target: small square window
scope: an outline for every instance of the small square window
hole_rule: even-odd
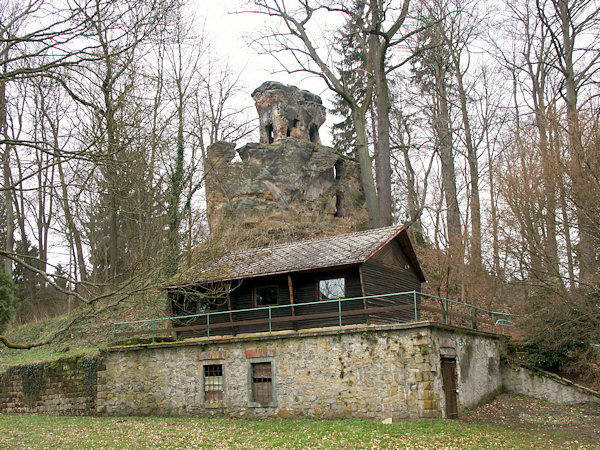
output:
[[[204,366],[204,401],[213,403],[218,402],[222,402],[224,389],[223,382],[223,368],[222,364],[209,364]]]
[[[319,280],[318,284],[319,294],[319,300],[324,300],[344,298],[345,296],[345,278],[332,278],[330,279]]]
[[[199,293],[198,298],[196,312],[199,313],[204,313],[212,311],[218,311],[221,307],[226,302],[226,298],[209,297]]]
[[[255,306],[259,307],[261,306],[278,305],[278,286],[274,285],[272,286],[268,286],[256,287],[254,290]]]
[[[252,402],[259,404],[262,406],[267,406],[273,402],[272,371],[272,367],[271,362],[260,362],[256,363],[252,363],[251,367],[252,373]]]

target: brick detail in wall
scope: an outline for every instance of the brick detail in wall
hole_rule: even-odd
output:
[[[219,351],[207,351],[199,352],[198,355],[198,360],[202,361],[205,360],[210,360],[225,359],[226,357],[226,352],[221,350],[217,350]]]
[[[276,356],[276,348],[260,347],[262,348],[253,348],[245,350],[245,355],[247,359],[253,358],[272,357]]]

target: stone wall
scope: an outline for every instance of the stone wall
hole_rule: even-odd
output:
[[[391,418],[395,420],[443,416],[442,386],[440,379],[440,341],[448,348],[452,340],[459,371],[459,408],[468,407],[493,393],[499,385],[499,340],[494,336],[427,323],[329,329],[296,333],[288,332],[239,337],[227,337],[123,348],[107,349],[98,376],[97,412],[101,414],[116,415],[143,414],[174,415],[212,414],[247,417],[275,416],[280,417],[309,417],[328,418],[357,417],[381,420]],[[251,384],[249,373],[253,362],[271,362],[274,385],[274,400],[269,406],[257,406],[251,400]],[[204,402],[203,367],[207,364],[222,364],[224,390],[222,402]],[[493,383],[485,385],[491,367]],[[474,383],[476,387],[460,386],[461,383]]]
[[[436,328],[433,333],[434,353],[443,356],[456,358],[459,395],[459,408],[472,409],[487,401],[502,391],[502,376],[498,359],[503,341],[499,339],[490,339],[488,335],[468,334]],[[442,395],[442,402],[446,401]],[[438,383],[442,381],[438,378]]]
[[[550,373],[512,365],[503,364],[501,367],[503,384],[504,391],[511,393],[549,400],[554,403],[564,403],[573,404],[595,402],[600,402],[600,395],[599,393],[573,383],[567,380]]]
[[[65,358],[56,361],[15,366],[11,367],[0,375],[0,413],[43,413],[61,415],[87,415],[94,414],[96,409],[96,375],[98,363],[98,356]]]

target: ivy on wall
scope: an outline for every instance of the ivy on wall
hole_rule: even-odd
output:
[[[0,375],[0,408],[0,412],[40,412],[66,414],[89,414],[95,410],[96,383],[100,358],[97,354],[93,356],[82,356],[65,358],[50,362],[30,364],[10,367]],[[53,400],[56,394],[63,398],[59,409]]]
[[[30,406],[36,401],[39,400],[41,392],[45,389],[44,370],[44,363],[37,363],[35,364],[19,366],[19,374],[21,378],[23,392]]]

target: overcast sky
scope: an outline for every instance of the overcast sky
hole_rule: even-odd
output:
[[[331,107],[329,101],[331,94],[321,80],[315,77],[309,77],[305,74],[289,74],[281,72],[274,58],[267,55],[260,55],[252,48],[248,46],[244,35],[254,35],[263,27],[266,16],[246,13],[240,14],[234,12],[241,10],[244,0],[192,0],[191,7],[195,12],[196,20],[200,28],[203,24],[212,48],[218,53],[228,57],[231,64],[238,70],[243,70],[241,80],[244,85],[247,94],[246,105],[254,105],[250,96],[251,92],[265,81],[271,80],[294,85],[312,92],[321,96],[326,107]],[[331,145],[331,136],[329,128],[332,124],[333,116],[329,118],[321,128],[320,133],[324,145]]]

